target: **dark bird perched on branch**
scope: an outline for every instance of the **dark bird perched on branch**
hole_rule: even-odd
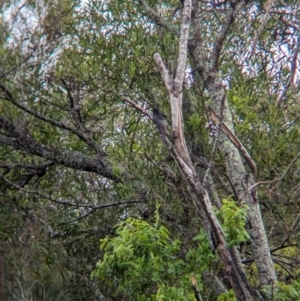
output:
[[[166,128],[167,124],[167,123],[163,115],[159,110],[158,108],[153,108],[153,121],[156,125],[160,133],[165,135],[169,135]]]
[[[168,133],[167,128],[167,122],[164,115],[160,112],[158,108],[154,108],[152,109],[153,115],[152,120],[156,125],[158,129],[161,134],[163,142],[166,143],[166,137],[168,137],[170,139],[172,139],[171,135]]]

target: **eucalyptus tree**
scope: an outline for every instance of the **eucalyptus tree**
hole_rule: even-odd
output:
[[[179,291],[183,300],[224,297],[230,288],[227,298],[242,300],[268,300],[300,297],[294,292],[299,285],[297,281],[299,213],[295,210],[299,205],[298,161],[299,137],[299,76],[297,68],[300,43],[298,1],[287,2],[234,0],[222,1],[104,1],[51,1],[2,4],[0,85],[1,196],[3,224],[1,231],[2,248],[9,268],[18,256],[24,261],[35,254],[28,263],[18,267],[23,277],[4,277],[11,289],[4,295],[12,300],[26,287],[28,294],[65,300],[86,297],[97,300],[111,300],[115,298],[137,298],[132,287],[118,286],[125,274],[107,265],[109,273],[99,272],[94,275],[110,275],[112,279],[104,279],[99,283],[88,277],[105,251],[106,259],[119,241],[111,238],[121,233],[122,241],[133,238],[124,231],[141,225],[165,247],[172,263],[175,257],[184,279],[191,283],[193,294],[185,297],[184,290]],[[151,279],[144,291],[137,291],[141,298],[162,298],[159,284],[170,285],[171,277],[164,274],[165,283],[160,278]],[[161,222],[171,233],[167,236],[144,224],[132,222],[131,217],[147,220],[148,226],[158,220],[157,203]],[[206,243],[214,260],[191,265],[191,250],[198,250],[193,256],[207,256]],[[98,240],[110,241],[111,249],[98,250]],[[166,262],[163,252],[146,243],[148,249]],[[179,289],[184,282],[174,276],[172,285]],[[181,240],[168,248],[166,242]],[[196,238],[201,228],[203,241]],[[176,298],[168,291],[167,300]],[[20,245],[26,246],[27,252],[21,252]],[[31,271],[35,271],[38,282],[34,280]],[[132,276],[141,279],[143,272]],[[132,252],[124,249],[124,256]],[[153,108],[159,119],[152,115]],[[66,295],[57,295],[63,290]]]

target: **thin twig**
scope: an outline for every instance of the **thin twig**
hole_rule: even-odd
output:
[[[297,247],[298,249],[299,245],[300,244],[293,244],[289,245],[282,245],[274,248],[269,251],[272,253],[279,250],[291,247]],[[272,255],[276,256],[280,256],[277,254],[272,254]]]
[[[286,84],[284,89],[278,98],[277,102],[277,106],[280,106],[285,96],[285,95],[289,88],[292,84],[294,80],[297,69],[297,64],[298,54],[300,50],[300,29],[298,29],[297,45],[294,50],[294,54],[292,58],[290,75],[288,80]]]
[[[52,198],[47,196],[43,194],[38,191],[34,190],[25,189],[16,184],[15,184],[8,180],[3,177],[0,178],[2,179],[11,186],[23,192],[31,194],[35,194],[54,203],[59,204],[66,206],[74,207],[79,208],[79,207],[92,209],[94,211],[100,209],[105,208],[122,205],[133,204],[139,203],[143,203],[144,201],[135,200],[131,200],[123,202],[113,202],[99,205],[87,204],[80,204],[78,203],[74,204],[69,202],[52,199]]]
[[[300,155],[300,151],[297,155],[292,161],[287,168],[279,178],[269,181],[263,181],[256,183],[249,188],[246,192],[249,192],[256,187],[263,184],[272,184],[280,181],[284,178],[291,167],[296,161]]]
[[[15,100],[11,92],[2,84],[0,84],[0,87],[6,95],[6,99],[22,110],[39,119],[57,127],[67,130],[73,133],[83,140],[85,142],[96,151],[96,153],[100,156],[105,156],[105,152],[101,149],[93,139],[85,133],[79,130],[77,130],[61,122],[52,119],[41,115],[33,110],[30,109],[24,105],[19,102]]]
[[[1,72],[0,77],[1,78],[5,77],[6,76],[11,73],[17,69],[21,66],[27,61],[31,58],[36,49],[32,49],[34,50],[24,59],[17,65],[10,70],[5,72]]]
[[[227,35],[228,31],[236,16],[241,10],[244,7],[245,3],[244,1],[240,1],[233,9],[231,7],[227,14],[225,18],[225,22],[223,23],[222,27],[215,40],[214,43],[212,54],[212,61],[215,67],[216,66],[217,66],[221,50],[222,50],[223,43]]]
[[[144,115],[145,115],[150,119],[152,120],[152,118],[150,114],[144,109],[137,104],[129,98],[121,95],[118,95],[122,98],[121,99],[128,103],[143,114]]]
[[[145,0],[139,0],[139,2],[143,9],[146,15],[151,19],[158,25],[163,27],[167,29],[172,33],[177,36],[179,36],[179,31],[177,27],[175,27],[172,23],[167,21],[162,17],[154,10],[153,10]]]
[[[275,0],[267,0],[266,4],[265,5],[266,12],[263,17],[260,25],[258,29],[255,33],[255,35],[252,42],[252,47],[249,58],[250,57],[251,58],[255,51],[256,45],[259,38],[261,34],[269,19],[270,13],[270,11],[273,5],[273,1]]]
[[[55,165],[55,163],[51,161],[47,161],[40,164],[41,165],[31,164],[24,164],[19,162],[11,164],[7,164],[2,161],[0,161],[0,168],[6,168],[10,169],[17,168],[28,169],[39,170],[43,170],[54,165]]]

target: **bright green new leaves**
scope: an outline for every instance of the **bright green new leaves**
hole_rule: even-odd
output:
[[[178,240],[170,241],[168,230],[162,226],[152,226],[144,221],[132,218],[126,220],[115,227],[117,236],[113,238],[107,238],[102,239],[100,248],[105,251],[103,260],[98,262],[97,268],[92,275],[104,280],[108,284],[121,290],[132,296],[137,296],[143,293],[150,293],[151,289],[156,286],[158,282],[176,278],[177,270],[181,270],[183,262],[179,261],[174,266],[172,260],[174,260],[176,252],[179,250],[180,244]],[[168,264],[171,260],[172,265]]]
[[[170,239],[168,230],[163,226],[158,223],[158,214],[156,211],[156,222],[152,225],[144,221],[130,217],[115,227],[116,236],[112,238],[107,237],[101,240],[100,248],[104,251],[103,259],[98,262],[96,270],[93,271],[92,277],[98,277],[111,287],[115,288],[119,292],[125,292],[130,300],[194,300],[194,294],[191,288],[191,275],[196,279],[199,289],[201,289],[200,277],[200,273],[206,269],[209,263],[214,256],[209,249],[209,245],[204,233],[200,234],[196,239],[201,241],[198,249],[191,249],[187,254],[185,263],[178,255],[181,243],[177,240]]]
[[[205,233],[203,229],[201,229],[199,234],[193,240],[199,242],[198,248],[194,249],[190,249],[186,255],[186,259],[190,266],[190,269],[197,269],[198,272],[204,272],[216,259],[216,255],[211,252],[211,248],[209,242]]]
[[[226,236],[227,241],[230,246],[236,245],[242,242],[244,242],[250,238],[245,228],[246,223],[247,219],[247,214],[248,206],[243,204],[239,208],[234,201],[230,199],[222,199],[223,206],[217,212],[218,217],[222,219],[222,226]]]
[[[230,290],[226,292],[221,294],[217,299],[217,301],[235,301],[237,300],[235,296],[234,292],[231,288]]]
[[[290,284],[288,284],[280,283],[280,282],[277,284],[278,288],[274,295],[275,295],[275,300],[286,301],[296,301],[300,299],[300,282],[295,280]]]

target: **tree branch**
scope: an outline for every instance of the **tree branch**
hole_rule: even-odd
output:
[[[169,72],[163,62],[161,57],[159,53],[155,53],[153,56],[153,57],[158,68],[161,74],[164,81],[166,87],[169,93],[173,90],[173,81],[170,76],[169,73]]]
[[[293,82],[294,80],[297,69],[297,62],[298,54],[300,50],[300,30],[298,29],[297,45],[294,50],[294,53],[291,64],[291,69],[289,78],[284,89],[278,98],[277,102],[277,106],[280,106],[283,100],[286,93]]]
[[[208,110],[211,120],[218,126],[219,126],[222,131],[241,153],[251,169],[255,179],[257,175],[257,170],[255,162],[254,162],[246,149],[236,136],[233,133],[222,121],[220,116],[217,115],[211,107],[209,107]]]
[[[8,137],[0,136],[0,143],[12,146],[16,149],[20,149],[29,153],[52,161],[52,162],[61,164],[65,166],[84,171],[94,172],[116,182],[120,182],[122,180],[113,173],[107,161],[103,158],[94,158],[75,151],[60,151],[56,149],[51,148],[43,144],[37,142],[33,139],[26,133],[22,132],[22,130],[18,130],[16,126],[12,123],[4,118],[0,117],[0,128],[5,130],[14,137]]]
[[[43,170],[54,165],[56,165],[51,161],[47,161],[42,163],[38,165],[34,164],[24,164],[19,162],[11,164],[8,164],[2,161],[0,161],[0,168],[6,168],[11,169],[16,168],[20,168],[28,170],[28,169],[37,170]]]
[[[234,8],[230,8],[226,16],[225,22],[223,24],[221,29],[214,42],[212,53],[212,64],[213,64],[216,69],[217,67],[220,54],[225,39],[229,29],[231,25],[234,21],[237,15],[241,10],[244,7],[245,3],[244,1],[240,1]]]
[[[248,192],[255,188],[256,187],[263,184],[272,184],[280,181],[284,178],[291,167],[296,161],[299,157],[300,156],[300,152],[299,152],[289,165],[285,171],[284,171],[280,177],[271,181],[263,181],[256,183],[249,188],[246,192]]]
[[[14,188],[23,192],[31,194],[35,194],[54,203],[72,207],[79,208],[79,207],[92,209],[94,211],[100,209],[116,206],[140,203],[144,203],[144,201],[136,200],[131,200],[120,202],[113,202],[99,205],[89,204],[70,203],[70,202],[63,201],[56,199],[54,199],[39,192],[40,191],[26,189],[10,181],[3,177],[1,177],[5,182]]]
[[[191,0],[185,0],[184,3],[184,7],[182,12],[182,16],[181,29],[179,43],[179,52],[177,62],[177,66],[174,80],[175,96],[176,98],[176,93],[182,93],[183,79],[184,81],[187,58],[187,50],[189,31],[191,19],[191,9],[192,9],[191,5]]]
[[[145,0],[139,0],[139,2],[143,9],[146,15],[158,25],[163,27],[167,29],[172,33],[177,36],[179,36],[179,30],[170,22],[168,22],[163,18],[154,10],[153,10]]]
[[[76,89],[77,95],[74,97],[73,97],[71,89],[64,79],[61,80],[64,85],[66,89],[70,104],[70,114],[73,121],[77,129],[78,129],[82,132],[86,133],[86,129],[84,127],[81,122],[81,116],[79,106],[80,100],[80,96],[79,83],[75,82],[72,83],[73,87]]]
[[[146,116],[150,119],[152,120],[152,118],[150,114],[145,110],[137,104],[130,99],[130,98],[120,95],[121,99],[128,103],[132,106],[137,110],[141,112],[142,114]]]
[[[32,49],[34,50],[24,59],[18,64],[10,70],[5,72],[4,72],[1,70],[0,78],[2,78],[8,75],[17,69],[21,66],[27,61],[31,58],[36,49]]]
[[[105,154],[104,150],[99,147],[95,141],[88,136],[85,132],[81,130],[77,130],[61,122],[52,119],[41,115],[34,111],[26,107],[26,106],[15,100],[11,92],[2,84],[0,84],[0,87],[2,90],[6,95],[5,99],[9,101],[22,110],[35,117],[43,121],[60,128],[72,132],[86,143],[93,149],[94,149],[97,154],[99,157],[104,156],[105,156]]]
[[[266,12],[262,19],[261,23],[258,29],[255,33],[255,35],[252,41],[252,47],[249,58],[254,54],[257,42],[261,34],[269,19],[270,13],[270,11],[273,5],[274,0],[268,0],[265,4],[264,6],[266,10]]]

